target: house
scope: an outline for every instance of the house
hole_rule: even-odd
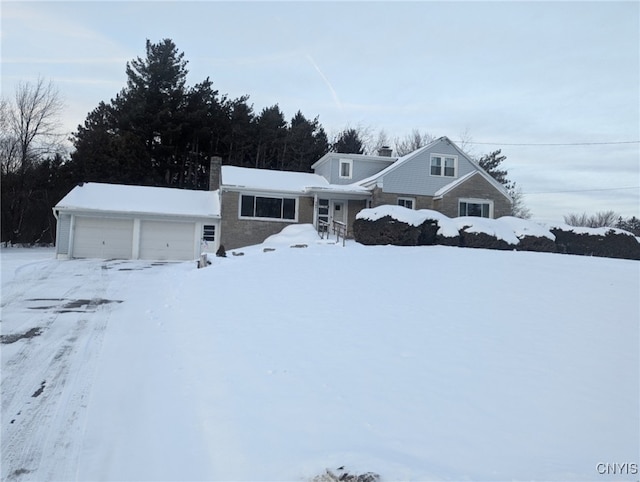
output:
[[[195,259],[202,250],[213,252],[222,244],[227,250],[260,243],[289,224],[306,223],[317,227],[342,226],[349,237],[357,213],[365,208],[387,204],[400,205],[410,209],[433,209],[450,217],[477,216],[496,218],[510,214],[512,200],[505,188],[495,180],[446,137],[442,137],[403,157],[391,157],[391,149],[383,148],[375,155],[328,153],[312,165],[313,173],[265,170],[222,165],[219,157],[211,158],[209,191],[199,191],[90,183],[75,188],[53,208],[58,220],[57,251],[58,257],[88,257],[142,259]]]
[[[54,208],[54,214],[57,220],[56,251],[57,258],[104,258],[170,260],[187,260],[196,259],[202,251],[215,252],[219,245],[220,219],[219,193],[212,191],[196,191],[166,188],[95,183],[84,183],[73,188]]]
[[[433,209],[450,217],[475,216],[495,218],[510,214],[512,200],[506,189],[445,136],[401,158],[391,157],[391,149],[382,148],[376,156],[352,154],[328,153],[312,165],[314,174],[261,170],[212,164],[212,172],[220,171],[219,182],[211,187],[220,190],[222,207],[221,242],[227,249],[263,242],[265,238],[282,230],[286,225],[296,223],[310,223],[317,227],[323,223],[344,223],[349,237],[356,214],[364,208],[388,204],[399,205],[412,209]]]

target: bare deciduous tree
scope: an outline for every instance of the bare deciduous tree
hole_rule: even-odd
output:
[[[412,152],[432,142],[436,138],[428,133],[420,133],[418,129],[413,129],[411,133],[401,139],[396,137],[395,144],[396,155],[403,156]]]
[[[23,82],[18,84],[15,96],[15,102],[12,106],[6,101],[2,101],[2,133],[0,137],[2,141],[2,172],[24,172],[34,163],[46,156],[61,152],[63,136],[60,132],[60,115],[63,107],[63,103],[57,90],[51,82],[46,83],[42,78],[38,78],[35,83]]]
[[[581,227],[590,227],[594,228],[601,227],[615,227],[620,217],[618,214],[611,210],[609,211],[602,211],[590,216],[585,213],[580,214],[572,213],[564,216],[565,223],[572,226]]]
[[[62,151],[63,135],[59,133],[60,125],[60,116],[63,105],[57,90],[51,82],[47,83],[39,77],[35,83],[22,82],[17,86],[14,103],[4,100],[0,104],[0,175],[2,183],[1,223],[2,241],[12,244],[24,238],[25,227],[33,216],[29,210],[33,208],[34,202],[42,193],[42,187],[38,183],[37,177],[41,167],[46,166],[45,159]]]
[[[531,212],[529,208],[525,205],[523,197],[523,193],[521,187],[513,183],[513,185],[509,191],[513,201],[511,207],[511,215],[523,219],[531,219]]]
[[[377,138],[371,146],[366,150],[372,155],[377,155],[379,151],[382,147],[390,147],[390,144],[388,136],[384,129],[380,129],[378,132]]]

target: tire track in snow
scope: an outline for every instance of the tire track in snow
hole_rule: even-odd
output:
[[[53,313],[30,313],[25,324],[42,326],[42,334],[35,338],[17,341],[23,346],[7,357],[3,353],[2,394],[10,393],[8,399],[2,401],[2,480],[74,480],[82,437],[75,436],[83,430],[81,418],[85,413],[98,353],[112,308],[108,306],[94,307],[88,306],[87,311],[96,310],[91,313],[59,310]],[[39,293],[51,294],[50,282],[70,280],[59,279],[75,274],[56,269],[60,264],[51,261],[36,277],[23,277],[13,290],[11,299],[5,304],[4,314],[18,318],[24,314],[24,300],[37,298]],[[83,278],[83,283],[66,290],[60,299],[67,299],[89,291],[92,299],[103,298],[111,281],[101,262],[93,260],[89,276]]]

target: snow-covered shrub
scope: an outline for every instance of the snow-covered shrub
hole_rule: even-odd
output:
[[[359,243],[367,245],[383,245],[416,246],[437,244],[440,237],[454,237],[458,235],[458,230],[448,225],[449,218],[435,211],[427,210],[420,210],[416,211],[399,206],[384,205],[374,208],[363,210],[356,217],[353,227],[354,237]]]
[[[562,224],[549,225],[550,232],[554,234],[557,251],[561,253],[592,256],[640,260],[640,244],[633,234],[619,229],[611,228],[596,228],[578,227]]]
[[[633,234],[619,229],[609,228],[580,228],[564,224],[544,225],[528,220],[508,216],[497,219],[474,217],[449,218],[439,212],[428,210],[411,210],[403,207],[386,205],[364,210],[357,214],[354,226],[354,237],[359,243],[369,245],[387,245],[412,246],[437,244],[442,245],[504,250],[514,250],[548,252],[632,259],[640,259],[640,242]]]
[[[328,469],[326,469],[325,473],[317,476],[312,479],[311,482],[380,482],[380,477],[378,474],[371,472],[360,474],[352,474],[344,470],[344,468],[336,469],[336,473]]]
[[[355,219],[353,226],[353,231],[355,239],[360,243],[366,245],[385,245],[408,246],[417,246],[421,231],[419,226],[415,226],[396,219],[388,215],[375,220],[371,220]]]

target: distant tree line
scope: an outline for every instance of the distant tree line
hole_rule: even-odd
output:
[[[586,213],[571,213],[564,216],[565,223],[571,226],[580,227],[588,227],[593,228],[608,227],[622,229],[632,233],[637,236],[640,236],[640,220],[634,216],[628,218],[624,218],[614,211],[603,211],[590,215]]]

